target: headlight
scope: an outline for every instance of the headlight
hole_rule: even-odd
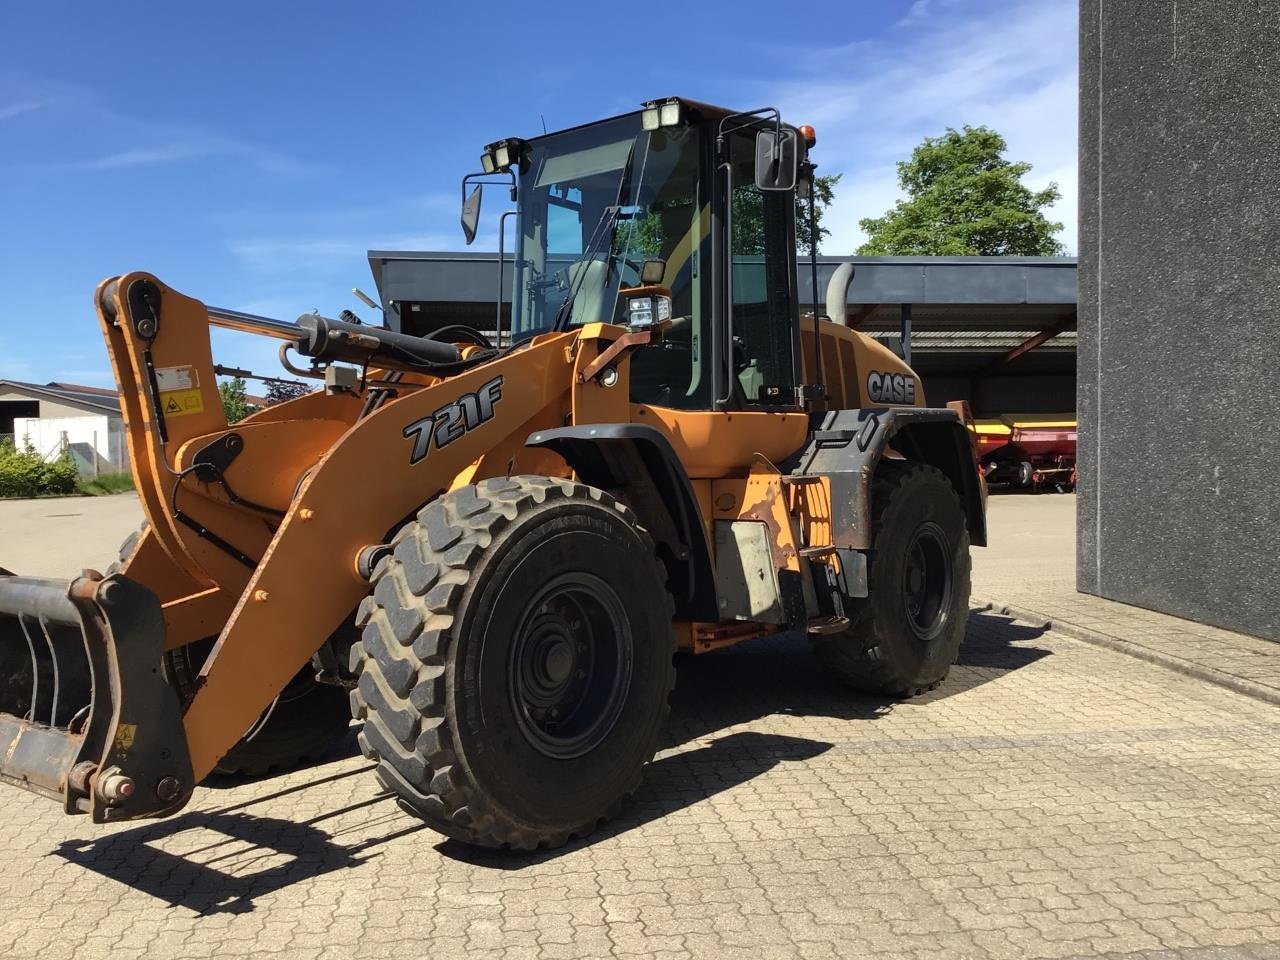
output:
[[[666,296],[633,297],[629,302],[628,309],[628,325],[633,328],[640,328],[651,327],[655,323],[660,323],[671,319],[672,313],[672,305],[671,298]]]

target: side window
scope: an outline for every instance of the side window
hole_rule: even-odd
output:
[[[548,193],[547,222],[547,248],[549,253],[560,254],[581,255],[583,250],[581,189],[575,188],[554,189]]]
[[[624,287],[639,283],[638,267],[646,260],[657,258],[666,262],[662,284],[672,296],[672,324],[662,342],[634,352],[629,369],[632,401],[680,409],[707,409],[710,404],[709,370],[705,346],[709,338],[711,272],[707,266],[709,256],[710,208],[701,185],[701,140],[694,127],[655,131],[648,136],[647,149],[637,172],[635,190],[615,238]],[[617,322],[625,323],[623,298],[619,298]]]
[[[745,403],[790,405],[794,403],[793,330],[794,199],[790,192],[761,191],[754,186],[754,136],[737,134],[731,138],[732,183],[731,214],[731,291],[734,333],[732,367]]]

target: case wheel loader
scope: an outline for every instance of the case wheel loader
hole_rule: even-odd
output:
[[[516,237],[509,322],[497,304],[496,336],[454,321],[423,322],[388,299],[382,326],[309,314],[291,323],[205,306],[141,272],[104,280],[94,298],[122,399],[135,480],[148,523],[106,575],[88,569],[69,582],[0,575],[0,777],[101,823],[175,814],[214,770],[262,772],[321,752],[355,720],[380,784],[439,832],[474,845],[527,849],[554,846],[595,829],[635,790],[662,732],[678,649],[700,654],[769,634],[806,632],[826,669],[853,687],[899,698],[937,686],[955,660],[967,617],[970,544],[985,544],[985,492],[961,415],[927,405],[918,377],[895,353],[844,324],[851,264],[829,278],[826,315],[799,315],[795,199],[811,194],[813,129],[788,125],[772,107],[743,113],[671,97],[622,116],[526,140],[512,137],[485,147],[481,172],[463,179],[463,233],[476,237],[484,185],[511,191]],[[286,368],[315,377],[324,387],[228,425],[219,402],[210,348],[211,325],[276,338]]]

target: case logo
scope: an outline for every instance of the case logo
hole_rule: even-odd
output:
[[[867,394],[872,401],[882,403],[915,404],[915,377],[911,375],[882,373],[872,371],[867,378]]]
[[[502,399],[503,377],[499,376],[483,384],[476,392],[464,394],[430,416],[418,420],[404,428],[403,437],[414,440],[410,456],[410,465],[416,464],[426,458],[432,447],[442,448],[462,437],[465,433],[479,426],[493,418],[495,404]]]

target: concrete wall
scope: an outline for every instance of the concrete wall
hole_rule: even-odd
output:
[[[1081,122],[1078,401],[1080,432],[1078,583],[1087,592],[1277,640],[1280,636],[1280,419],[1280,109],[1280,17],[1274,0],[1081,0]]]
[[[101,473],[121,472],[129,469],[129,461],[122,421],[118,418],[80,414],[72,417],[38,418],[16,418],[14,424],[15,443],[21,448],[25,440],[29,439],[35,450],[48,459],[55,458],[65,450],[69,452],[83,476],[95,476]]]

